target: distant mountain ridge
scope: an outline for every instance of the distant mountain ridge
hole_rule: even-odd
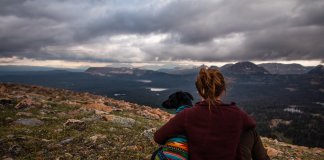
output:
[[[225,67],[222,67],[220,68],[222,72],[229,74],[237,74],[241,75],[248,74],[270,74],[269,71],[268,71],[262,67],[259,66],[251,62],[239,62],[232,65],[229,65]]]
[[[319,65],[309,71],[307,74],[311,75],[315,75],[324,76],[324,66],[323,65]]]
[[[157,71],[164,72],[170,74],[178,75],[182,75],[197,74],[201,68],[205,67],[207,66],[203,64],[203,65],[197,67],[187,68],[183,69],[185,68],[181,68],[167,69],[160,69]],[[211,66],[209,67],[218,68],[217,66],[216,66]]]
[[[264,68],[270,72],[272,74],[302,74],[306,73],[314,67],[306,67],[299,64],[290,64],[272,63],[263,63],[258,65]]]
[[[118,68],[112,67],[90,67],[84,72],[91,74],[103,76],[123,75],[134,76],[140,76],[149,75],[164,74],[168,74],[166,73],[157,71],[142,69],[136,68],[122,67]]]

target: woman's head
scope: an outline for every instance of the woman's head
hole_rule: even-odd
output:
[[[226,92],[226,86],[224,78],[222,74],[218,69],[214,68],[208,68],[202,67],[204,68],[201,68],[195,82],[196,87],[201,97],[213,104],[215,104],[219,103],[219,100],[217,100],[221,95],[225,90]]]

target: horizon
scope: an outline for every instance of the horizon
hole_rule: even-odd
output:
[[[241,62],[251,62],[257,65],[264,64],[268,64],[272,63],[279,64],[297,64],[301,65],[305,67],[314,67],[320,65],[324,65],[324,63],[320,63],[320,61],[252,61],[220,62],[191,62],[190,64],[187,62],[181,64],[175,64],[171,62],[161,63],[162,64],[144,63],[103,63],[95,65],[88,64],[88,66],[82,65],[70,65],[64,65],[64,62],[57,61],[55,65],[39,65],[40,64],[38,63],[28,63],[6,64],[7,63],[1,64],[0,62],[0,67],[8,66],[9,67],[40,67],[58,69],[64,69],[85,70],[92,67],[110,67],[119,68],[123,67],[132,68],[136,68],[153,70],[166,69],[175,69],[177,68],[188,69],[201,66],[201,65],[222,67],[227,64],[233,64]],[[38,65],[31,65],[33,64],[38,64]],[[80,62],[83,63],[85,62]]]

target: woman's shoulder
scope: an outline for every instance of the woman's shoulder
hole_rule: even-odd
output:
[[[241,113],[244,112],[239,106],[237,106],[235,102],[231,102],[229,103],[222,103],[218,105],[212,105],[211,107],[212,111],[214,107],[215,110],[219,110],[220,109],[225,111]],[[209,105],[208,103],[204,101],[199,101],[201,102],[197,102],[191,109],[190,107],[190,111],[195,112],[201,110],[206,111],[204,110],[209,110]]]
[[[221,102],[223,103],[221,103],[217,105],[211,105],[214,106],[225,107],[238,109],[239,107],[238,108],[235,102],[225,103]],[[197,102],[194,106],[194,107],[207,106],[208,108],[209,104],[209,103],[205,101],[201,101]]]

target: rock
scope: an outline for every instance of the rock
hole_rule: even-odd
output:
[[[82,121],[89,122],[97,121],[101,120],[101,116],[97,115],[93,114],[95,115],[93,115],[90,117],[85,117],[81,119]]]
[[[266,151],[267,149],[267,153],[270,157],[274,157],[278,156],[278,155],[283,153],[283,152],[270,147],[265,147]]]
[[[143,130],[145,131],[141,134],[144,136],[151,140],[152,140],[155,132],[156,132],[157,128],[150,128],[152,129]]]
[[[17,104],[14,108],[17,109],[22,109],[29,108],[33,107],[33,101],[30,99],[25,99],[23,100]]]
[[[112,115],[104,115],[103,118],[104,120],[119,124],[125,127],[132,127],[135,123],[136,121],[134,119],[130,118],[126,118],[118,116]]]
[[[13,122],[16,124],[24,125],[29,126],[39,126],[44,124],[44,122],[38,119],[34,118],[21,118],[23,119],[19,119]]]
[[[42,109],[38,112],[42,115],[53,114],[56,112],[52,111],[51,111],[47,109]]]
[[[62,129],[58,128],[60,129],[55,129],[54,132],[57,133],[62,132],[64,130]]]
[[[98,134],[95,135],[90,137],[89,139],[94,143],[96,143],[97,139],[98,140],[106,139],[108,137],[106,135]]]
[[[63,140],[59,143],[63,145],[66,144],[70,143],[75,139],[73,138],[69,138],[64,140]]]
[[[52,106],[47,104],[45,104],[41,107],[43,108],[47,108],[48,109],[52,108]]]
[[[7,122],[12,122],[14,120],[10,117],[6,117],[5,120]]]
[[[57,120],[59,118],[55,117],[40,117],[40,119],[46,121],[50,121]]]
[[[91,103],[93,104],[88,104],[83,106],[82,108],[96,110],[98,111],[102,111],[106,113],[109,113],[113,111],[113,108],[110,106],[108,106],[102,103]],[[103,112],[99,112],[101,113]]]
[[[131,146],[127,146],[122,148],[121,150],[128,150],[135,151],[139,151],[143,149],[143,147],[137,145],[133,145]]]
[[[14,156],[19,154],[21,152],[22,148],[18,145],[14,145],[10,147],[9,150],[10,154]]]
[[[54,140],[42,139],[41,140],[41,141],[46,143],[51,142]]]
[[[30,117],[32,116],[32,113],[28,112],[19,112],[15,115],[17,116],[21,116]]]
[[[64,127],[66,128],[78,130],[78,131],[82,131],[86,129],[86,123],[83,121],[75,119],[69,119],[64,123]]]
[[[110,113],[108,112],[97,110],[95,110],[95,114],[98,115],[106,115]]]

